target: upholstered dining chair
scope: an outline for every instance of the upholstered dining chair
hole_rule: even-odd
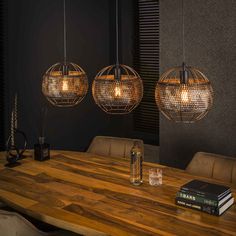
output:
[[[33,226],[30,222],[20,215],[18,213],[1,210],[0,211],[0,234],[6,236],[28,236],[26,235],[35,236],[39,236],[48,235],[48,234],[38,230],[37,228]]]
[[[190,163],[188,165],[186,169],[186,171],[192,174],[216,179],[222,181],[231,183],[236,184],[236,158],[233,158],[221,155],[211,153],[201,152],[197,152],[194,156]]]
[[[58,230],[48,233],[46,233],[37,229],[36,227],[22,216],[19,214],[15,212],[3,210],[0,210],[0,235],[3,236],[80,236],[77,234],[64,230]]]
[[[130,157],[130,152],[135,142],[138,142],[143,154],[144,150],[143,145],[143,141],[139,139],[132,139],[115,137],[103,136],[97,136],[95,137],[94,137],[87,151],[89,153],[91,153],[99,155],[115,157],[128,158]]]

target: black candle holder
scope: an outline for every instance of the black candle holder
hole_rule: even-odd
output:
[[[14,100],[14,106],[11,113],[11,133],[6,143],[6,159],[8,163],[4,166],[12,168],[21,164],[18,161],[24,157],[23,154],[25,152],[27,145],[27,139],[25,133],[17,128],[18,124],[17,113],[18,109],[17,108],[18,102],[18,98],[16,93]],[[24,144],[22,149],[20,149],[19,144],[19,142],[17,145],[15,138],[16,135],[19,135],[22,139],[23,137],[23,142]]]

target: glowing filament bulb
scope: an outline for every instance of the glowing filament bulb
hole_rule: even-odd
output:
[[[62,82],[63,83],[62,86],[62,90],[64,91],[68,91],[69,89],[68,82],[65,78]]]
[[[115,93],[115,97],[117,98],[121,97],[121,91],[120,84],[118,83],[116,83],[114,91]]]
[[[186,104],[190,102],[189,95],[189,93],[187,89],[186,85],[183,85],[182,89],[181,87],[180,96],[181,102]]]

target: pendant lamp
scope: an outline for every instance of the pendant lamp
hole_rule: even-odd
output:
[[[66,27],[66,4],[65,0],[64,1],[64,61],[61,63],[57,63],[51,66],[46,72],[43,77],[42,88],[42,92],[49,102],[55,106],[60,107],[71,107],[77,105],[85,96],[87,92],[88,88],[88,80],[86,74],[82,68],[76,64],[71,62],[67,62]]]
[[[183,62],[182,66],[172,68],[167,71],[163,73],[161,77],[157,83],[155,91],[155,99],[158,107],[161,112],[166,118],[175,122],[192,123],[197,121],[203,118],[208,112],[211,108],[213,104],[213,90],[210,82],[204,74],[199,70],[195,68],[188,66]],[[185,61],[184,36],[184,0],[182,0],[182,39],[183,61]]]
[[[118,38],[119,38],[118,31],[118,0],[116,0],[116,64],[108,66],[99,71],[94,80],[92,86],[92,93],[96,104],[104,111],[109,114],[127,114],[131,112],[135,107],[137,107],[141,100],[143,95],[143,84],[141,79],[137,72],[129,66],[120,64],[119,61],[119,57],[118,53],[119,49],[119,45]]]

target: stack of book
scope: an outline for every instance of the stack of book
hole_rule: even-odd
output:
[[[202,181],[198,180],[194,180],[182,186],[179,192],[177,192],[176,199],[176,204],[205,212],[214,215],[220,215],[228,209],[234,202],[230,188],[226,186],[215,184],[209,183]]]

